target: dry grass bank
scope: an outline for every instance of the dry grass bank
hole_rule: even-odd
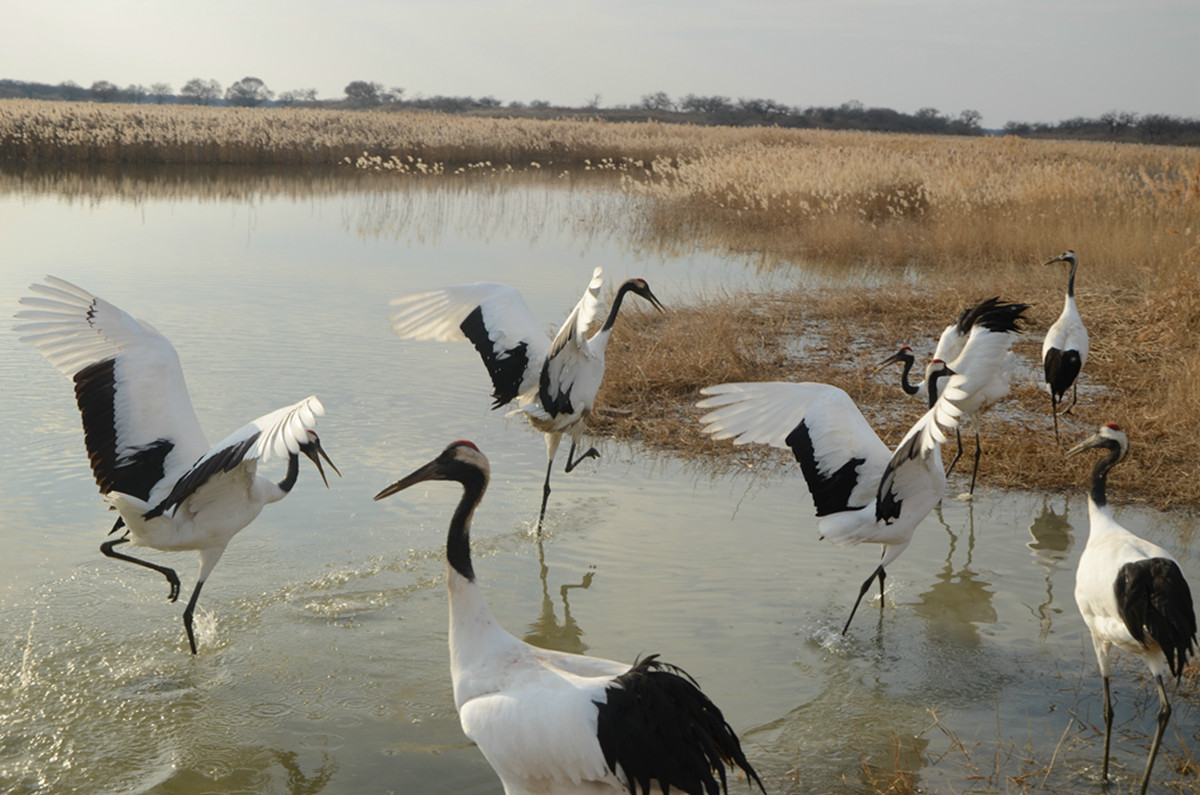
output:
[[[994,294],[1032,304],[1024,338],[1013,348],[1023,359],[1009,400],[982,417],[981,486],[1061,490],[1082,490],[1093,461],[1087,457],[1067,462],[1054,439],[1048,396],[1041,386],[1041,337],[1060,312],[1065,274],[1055,267],[1030,266],[1024,272],[935,290],[915,290],[898,299],[893,289],[798,291],[785,295],[725,297],[672,307],[666,316],[636,310],[623,317],[609,347],[601,404],[622,412],[595,416],[590,425],[598,433],[638,439],[651,448],[686,456],[712,456],[719,467],[790,461],[785,452],[712,441],[699,433],[698,390],[706,385],[733,380],[819,381],[845,388],[890,447],[924,411],[921,402],[899,391],[899,366],[875,374],[873,367],[905,342],[921,356],[929,357],[940,331],[966,305]],[[1077,300],[1093,341],[1092,353],[1081,379],[1079,405],[1060,421],[1065,445],[1081,440],[1103,422],[1116,421],[1130,433],[1132,455],[1114,473],[1110,481],[1121,502],[1140,501],[1159,507],[1200,507],[1200,438],[1195,431],[1200,412],[1200,362],[1196,353],[1200,330],[1200,278],[1179,274],[1160,293],[1106,292],[1089,286],[1082,266]],[[954,477],[969,476],[970,468],[959,465]]]

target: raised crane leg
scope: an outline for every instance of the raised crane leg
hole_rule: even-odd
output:
[[[117,539],[103,543],[100,547],[101,552],[106,556],[136,564],[156,571],[165,576],[170,585],[169,601],[173,602],[178,599],[180,588],[180,579],[173,569],[120,553],[114,550],[115,545],[129,542],[128,536]]]

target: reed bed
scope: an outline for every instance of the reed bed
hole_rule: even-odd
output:
[[[244,108],[44,102],[0,99],[0,159],[68,164],[110,163],[133,164],[329,165],[348,163],[367,168],[384,164],[422,164],[414,170],[435,174],[471,165],[579,168],[619,162],[634,164],[664,155],[698,154],[705,146],[779,137],[779,131],[704,128],[656,123],[608,124],[590,120],[553,120],[485,118],[422,112],[351,111],[290,108]]]
[[[392,176],[446,186],[463,173],[505,177],[604,175],[617,178],[637,210],[595,214],[587,221],[599,228],[632,226],[639,244],[748,252],[765,266],[817,268],[842,287],[758,296],[694,297],[693,307],[665,296],[674,311],[662,317],[630,313],[613,341],[603,401],[630,413],[595,417],[595,431],[641,438],[659,449],[729,455],[729,447],[696,440],[694,403],[702,386],[724,380],[819,380],[837,384],[852,393],[891,442],[913,421],[894,387],[895,373],[870,375],[869,367],[904,341],[926,354],[939,331],[964,305],[995,294],[1032,304],[1026,340],[1017,346],[1027,365],[1010,402],[988,425],[1017,424],[1020,433],[985,432],[984,483],[1029,488],[1077,488],[1084,474],[1052,445],[1048,400],[1039,386],[1040,338],[1061,308],[1066,271],[1037,264],[1069,247],[1080,252],[1079,305],[1092,336],[1092,354],[1082,377],[1080,406],[1065,424],[1070,439],[1109,419],[1129,427],[1135,454],[1113,477],[1139,499],[1158,505],[1200,506],[1200,346],[1200,150],[1136,145],[678,125],[464,117],[431,113],[90,104],[0,99],[0,180],[29,180],[31,165],[119,164],[102,189],[133,196],[157,180],[138,171],[154,164],[241,164],[233,189],[239,194],[296,190],[295,182],[275,181],[264,168],[287,163],[308,167],[310,190],[360,189]],[[78,186],[81,201],[97,189],[86,178]],[[200,177],[171,183],[184,192]]]

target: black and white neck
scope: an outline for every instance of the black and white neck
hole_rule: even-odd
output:
[[[451,520],[447,538],[446,552],[449,566],[468,581],[474,582],[475,578],[470,551],[470,524],[475,510],[481,501],[489,481],[490,469],[487,459],[472,442],[461,440],[451,444],[436,458],[378,493],[374,499],[379,500],[424,481],[433,480],[453,481],[463,485],[463,494]]]
[[[662,305],[650,290],[645,280],[638,278],[625,280],[619,288],[615,296],[607,317],[600,331],[605,332],[611,331],[626,293],[633,292],[650,302],[658,311],[663,311]]]
[[[1091,437],[1068,451],[1066,457],[1072,457],[1088,449],[1101,448],[1110,451],[1094,465],[1089,492],[1090,503],[1097,508],[1105,508],[1107,504],[1106,489],[1108,472],[1128,454],[1128,443],[1127,436],[1116,423],[1109,422],[1099,427],[1099,431]]]

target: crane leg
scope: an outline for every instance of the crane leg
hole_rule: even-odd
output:
[[[863,583],[861,587],[849,617],[843,629],[841,634],[845,635],[848,629],[858,607],[863,597],[873,581],[878,577],[881,593],[881,607],[882,602],[884,582],[886,575],[882,565],[879,565]]]
[[[975,430],[975,449],[973,470],[969,489],[969,493],[973,495],[974,488],[975,488],[981,454],[981,448],[978,430]]]
[[[169,601],[173,602],[178,599],[180,588],[180,579],[173,569],[117,552],[113,548],[118,544],[129,542],[128,536],[114,540],[103,543],[100,547],[101,552],[106,556],[136,564],[156,571],[165,576],[170,585]]]
[[[543,489],[543,496],[537,526],[537,534],[541,534],[542,527],[547,506],[548,499],[551,492],[550,483],[550,479],[553,463],[553,458],[548,463]]]
[[[197,583],[193,591],[183,614],[183,619],[192,654],[197,654],[197,648],[195,640],[193,625],[193,616],[196,604],[204,581],[200,579]]]
[[[1057,405],[1058,403],[1052,391],[1051,390],[1052,413],[1054,424],[1054,429],[1056,438],[1056,442],[1061,448],[1061,442],[1057,418],[1058,418]]]
[[[960,431],[956,426],[957,451],[947,470],[947,477],[953,470],[955,465],[961,456],[963,451]]]
[[[1113,717],[1110,694],[1110,678],[1107,674],[1102,677],[1104,705],[1103,706],[1103,715],[1105,723],[1105,735],[1101,779],[1104,784],[1108,779],[1108,772],[1111,732],[1111,728]]]
[[[589,448],[588,450],[577,458],[574,457],[576,446],[574,439],[568,452],[568,456],[564,472],[569,473],[579,464],[583,461],[590,458],[598,458],[601,456],[594,447]]]
[[[1166,695],[1162,677],[1158,675],[1155,680],[1160,700],[1160,709],[1157,715],[1157,726],[1140,787],[1140,795],[1145,795],[1153,766],[1172,711]]]
[[[1075,406],[1077,402],[1077,380],[1072,386],[1072,400],[1071,404],[1068,408],[1064,410],[1064,414],[1069,413]]]

